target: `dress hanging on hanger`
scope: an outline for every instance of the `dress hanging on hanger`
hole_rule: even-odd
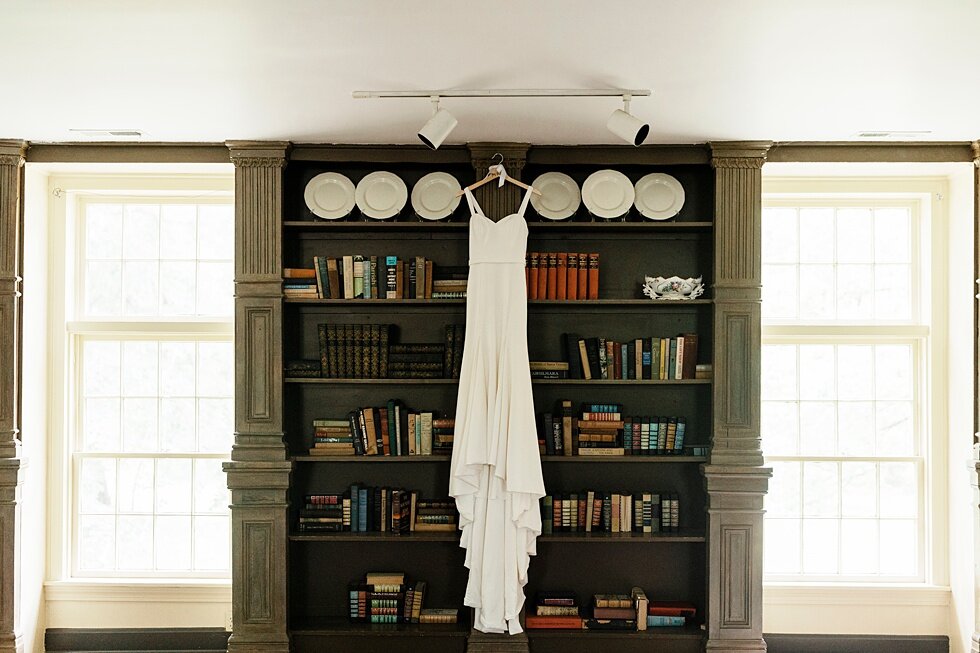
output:
[[[541,532],[539,500],[545,495],[537,440],[527,344],[527,303],[524,270],[528,230],[524,215],[533,189],[528,188],[519,211],[494,222],[483,213],[468,187],[464,190],[471,213],[469,232],[469,267],[464,348],[458,394],[450,478],[450,495],[454,497],[460,514],[461,546],[466,549],[465,564],[469,572],[464,604],[475,609],[474,628],[483,632],[516,634],[522,632],[519,620],[530,557],[536,553],[536,538]],[[501,165],[497,174],[500,186],[509,178]]]

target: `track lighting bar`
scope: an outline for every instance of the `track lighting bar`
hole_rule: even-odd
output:
[[[551,97],[600,97],[647,96],[651,95],[651,89],[471,89],[467,90],[431,90],[409,91],[354,91],[351,96],[355,99],[388,98],[427,98],[435,96],[442,98],[475,98],[498,97],[503,98],[526,97],[538,98]]]

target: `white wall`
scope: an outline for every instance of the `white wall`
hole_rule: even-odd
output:
[[[47,297],[48,293],[47,254],[48,228],[47,177],[27,165],[26,170],[25,207],[25,263],[23,287],[24,341],[22,442],[22,474],[24,481],[22,489],[20,586],[21,624],[25,652],[42,651],[45,619],[43,582],[45,578],[46,512],[47,370]]]

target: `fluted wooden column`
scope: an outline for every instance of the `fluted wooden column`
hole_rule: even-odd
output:
[[[23,237],[23,228],[21,211],[25,141],[0,141],[0,652],[22,651],[19,617],[20,578],[19,569],[21,520],[20,516],[21,468],[19,459],[22,333],[21,297]],[[34,438],[44,434],[32,434]]]
[[[761,171],[770,142],[728,142],[711,144],[715,180],[714,341],[713,430],[710,462],[703,467],[708,498],[708,565],[707,650],[714,652],[766,650],[762,634],[763,499],[772,470],[764,467],[760,444],[761,330]]]
[[[287,496],[291,467],[283,440],[282,403],[281,273],[282,177],[289,143],[281,142],[228,142],[235,173],[235,440],[230,461],[224,465],[232,495],[233,630],[227,650],[239,653],[288,651],[287,614]]]
[[[503,158],[502,162],[509,176],[520,180],[529,147],[527,144],[513,143],[471,143],[467,145],[475,172],[474,182],[486,176],[490,166],[501,162],[501,157],[494,156],[499,153]],[[474,195],[486,215],[493,220],[498,220],[506,216],[518,212],[525,190],[513,184],[506,183],[500,188],[495,181],[474,190]]]

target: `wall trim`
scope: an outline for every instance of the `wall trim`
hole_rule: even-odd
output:
[[[230,163],[227,147],[222,143],[153,143],[85,142],[81,143],[32,143],[27,152],[27,162],[33,163]]]
[[[102,582],[66,581],[45,583],[45,598],[47,602],[111,602],[162,603],[222,603],[230,605],[232,598],[231,582],[213,583],[200,583]]]
[[[879,586],[784,586],[765,584],[763,591],[763,605],[844,605],[867,606],[949,606],[951,597],[951,592],[949,587]]]
[[[974,158],[970,142],[862,142],[843,141],[839,142],[778,142],[768,151],[767,162],[858,162],[881,163],[899,162],[906,163],[951,162],[972,162]]]

